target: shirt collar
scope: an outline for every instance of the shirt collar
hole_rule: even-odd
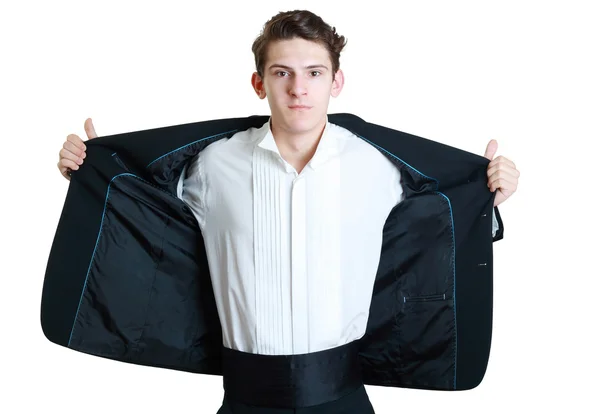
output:
[[[327,116],[326,118],[326,124],[320,139],[315,153],[307,165],[314,169],[323,164],[338,153],[338,148],[337,141],[331,127]],[[285,166],[288,172],[294,171],[294,168],[284,160],[279,151],[270,127],[271,117],[261,128],[257,130],[258,138],[256,145],[264,149],[275,153]]]

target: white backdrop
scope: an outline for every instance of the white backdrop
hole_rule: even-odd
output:
[[[499,143],[498,154],[513,159],[521,173],[519,191],[500,207],[505,226],[505,239],[495,244],[495,290],[493,342],[488,369],[481,386],[466,392],[443,392],[367,386],[377,414],[410,412],[491,413],[562,410],[581,413],[600,412],[595,394],[598,384],[598,252],[597,169],[600,107],[598,20],[592,1],[416,1],[325,2],[321,1],[201,2],[103,2],[27,1],[0,6],[1,71],[0,118],[5,186],[1,196],[0,361],[0,413],[51,412],[71,413],[180,412],[215,413],[223,400],[221,378],[121,363],[76,352],[51,343],[43,336],[39,319],[41,292],[47,259],[68,186],[56,167],[59,149],[69,132],[85,136],[82,123],[91,116],[99,136],[223,117],[269,114],[268,103],[256,98],[249,83],[254,66],[251,45],[265,21],[278,12],[302,7],[317,13],[349,39],[340,59],[347,81],[342,94],[330,103],[330,113],[350,112],[377,123],[483,155],[487,142],[494,137]]]

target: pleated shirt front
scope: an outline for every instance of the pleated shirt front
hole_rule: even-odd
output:
[[[381,252],[383,226],[392,208],[403,199],[399,171],[381,152],[346,129],[328,122],[313,157],[300,173],[282,158],[270,129],[270,119],[260,128],[251,128],[211,144],[189,163],[180,181],[178,195],[189,205],[198,221],[205,242],[207,257],[223,335],[223,346],[240,351],[269,355],[296,354],[320,351],[348,343],[363,336],[366,330],[372,292]]]

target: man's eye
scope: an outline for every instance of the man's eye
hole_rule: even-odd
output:
[[[314,75],[314,77],[319,76],[321,72],[319,71],[312,71],[311,74],[315,74],[315,73],[318,75]]]
[[[276,73],[277,75],[278,76],[283,77],[279,75],[284,74],[288,74],[288,73],[284,71],[280,71]]]

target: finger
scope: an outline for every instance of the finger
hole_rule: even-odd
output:
[[[98,136],[93,125],[92,120],[91,118],[86,119],[86,120],[84,124],[84,128],[86,132],[88,139],[91,139],[99,137]]]
[[[495,181],[499,179],[503,179],[509,182],[514,183],[518,183],[518,178],[515,176],[508,174],[504,171],[497,171],[490,176],[488,180],[488,184],[490,184]]]
[[[71,134],[67,136],[67,141],[68,141],[72,143],[77,147],[84,151],[86,150],[86,147],[82,139],[78,136],[74,134]]]
[[[487,176],[489,177],[495,173],[499,171],[502,171],[507,173],[508,174],[517,178],[520,177],[520,172],[515,168],[513,168],[506,164],[498,163],[487,168]]]
[[[516,168],[516,165],[512,161],[507,158],[503,156],[499,156],[497,157],[489,163],[488,168],[493,166],[499,164],[499,163],[508,165],[513,168]]]
[[[487,158],[491,161],[492,160],[494,155],[498,148],[498,144],[496,140],[491,140],[488,144],[485,151],[484,156],[485,157]]]
[[[497,184],[501,179],[503,183],[509,183],[516,186],[518,183],[518,178],[502,173],[496,173],[498,174],[493,174],[488,180],[488,187],[492,186],[495,182]]]
[[[79,169],[79,165],[77,165],[74,161],[64,158],[62,158],[58,163],[60,169],[63,171],[63,169],[69,168],[73,170],[77,170]]]
[[[85,151],[78,147],[76,145],[69,141],[65,141],[64,145],[63,143],[63,148],[76,156],[81,158],[85,158]]]
[[[517,183],[510,181],[507,180],[503,178],[493,180],[490,186],[490,191],[494,191],[498,189],[506,190],[511,193],[515,191],[517,187]]]
[[[83,158],[63,148],[59,152],[59,160],[66,159],[74,162],[79,165],[83,164]]]
[[[71,179],[71,171],[69,168],[63,167],[60,165],[60,161],[57,165],[62,176],[69,180]]]

